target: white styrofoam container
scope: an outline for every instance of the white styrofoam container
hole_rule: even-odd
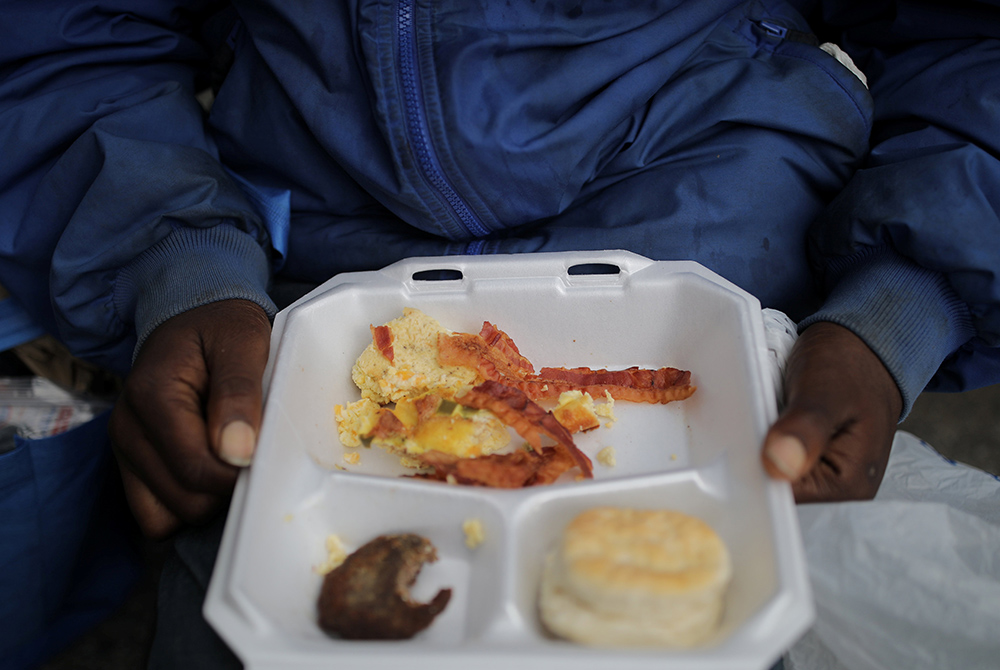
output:
[[[811,625],[814,613],[790,486],[768,479],[760,463],[759,446],[776,412],[759,301],[694,262],[654,262],[626,251],[473,257],[418,258],[396,263],[380,271],[338,275],[276,316],[265,384],[265,412],[254,463],[238,482],[204,609],[207,619],[249,668],[376,668],[463,669],[555,668],[766,669]],[[349,371],[371,336],[368,326],[397,318],[406,306],[418,307],[453,331],[478,332],[485,319],[507,332],[534,366],[673,367],[690,370],[698,392],[686,401],[661,405],[616,402],[617,423],[577,437],[577,445],[594,460],[594,479],[512,491],[448,485],[398,477],[405,469],[380,449],[362,449],[360,466],[345,465],[332,407],[360,398]],[[735,570],[720,631],[707,645],[689,650],[596,650],[552,638],[542,630],[535,607],[542,560],[567,522],[584,509],[599,505],[670,508],[696,515],[714,527],[729,547]],[[322,579],[314,569],[326,558],[325,537],[336,533],[352,551],[379,534],[412,531],[428,537],[438,548],[439,561],[425,565],[412,594],[423,601],[445,586],[453,588],[451,603],[429,629],[408,641],[364,642],[333,639],[317,628],[315,607]],[[466,548],[461,524],[472,517],[482,521],[487,540],[474,550]],[[568,270],[587,262],[616,266],[614,274],[575,274]],[[617,452],[616,468],[596,463],[596,451],[611,444]],[[458,279],[424,280],[422,272],[449,269]]]

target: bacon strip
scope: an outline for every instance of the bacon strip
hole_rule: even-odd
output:
[[[405,438],[411,436],[419,425],[425,422],[436,413],[442,402],[442,398],[435,394],[426,394],[410,401],[417,410],[417,422],[415,426],[407,427],[401,420],[394,410],[387,407],[379,408],[375,425],[368,433],[360,436],[367,439],[374,438],[382,440],[397,438]]]
[[[415,456],[423,463],[433,468],[433,473],[415,475],[415,477],[440,481],[452,481],[458,484],[486,486],[496,488],[520,488],[526,486],[538,469],[538,457],[532,452],[522,450],[506,454],[493,454],[473,459],[459,457],[439,451],[431,450]]]
[[[690,383],[690,372],[669,367],[657,369],[642,369],[634,366],[626,369],[610,371],[604,369],[594,370],[585,367],[575,368],[542,368],[537,375],[533,375],[525,380],[525,392],[534,399],[558,397],[565,390],[578,390],[588,392],[594,397],[603,397],[605,390],[616,400],[665,404],[690,397],[697,388]]]
[[[385,325],[376,326],[370,325],[374,345],[391,364],[394,358],[393,341],[393,336],[390,328]]]
[[[669,367],[654,370],[632,367],[622,370],[594,370],[586,367],[570,368],[542,368],[536,375],[530,362],[522,356],[514,343],[506,334],[485,321],[483,329],[479,335],[460,333],[440,335],[438,340],[439,360],[444,365],[457,365],[475,369],[484,379],[519,389],[533,400],[556,398],[564,391],[577,390],[588,392],[594,397],[603,397],[606,390],[615,400],[664,404],[690,397],[697,388],[690,383],[690,372]]]
[[[545,435],[556,442],[557,449],[565,452],[580,469],[585,478],[593,478],[592,464],[589,458],[577,448],[569,432],[556,420],[554,416],[535,403],[521,390],[492,380],[488,380],[455,398],[455,401],[466,406],[492,411],[502,422],[511,427],[537,451],[541,451],[541,436]]]
[[[565,472],[573,468],[577,464],[572,456],[565,451],[556,449],[549,447],[543,449],[541,461],[533,479],[530,485],[547,485],[553,483]]]
[[[437,451],[429,451],[417,456],[424,464],[433,468],[433,472],[415,475],[413,477],[458,484],[512,489],[553,483],[563,473],[575,467],[576,463],[562,451],[551,447],[545,447],[539,452],[523,450],[505,454],[493,454],[477,458],[463,458]]]
[[[381,408],[378,413],[378,419],[375,425],[370,432],[362,437],[367,438],[376,438],[382,440],[407,436],[408,432],[405,426],[393,412],[387,408]]]
[[[484,379],[496,381],[508,379],[523,379],[531,370],[524,370],[525,359],[519,355],[512,359],[504,347],[491,347],[481,335],[465,333],[441,333],[438,338],[438,358],[442,366],[463,366],[477,370]]]
[[[532,363],[522,355],[510,336],[488,321],[484,321],[482,328],[479,334],[491,351],[507,363],[510,368],[529,374],[535,372]]]

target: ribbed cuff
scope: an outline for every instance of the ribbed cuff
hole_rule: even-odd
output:
[[[268,295],[269,267],[266,253],[251,236],[230,225],[221,224],[210,228],[180,228],[135,259],[120,272],[115,283],[115,306],[121,315],[133,314],[137,337],[136,354],[150,333],[167,319],[193,308],[226,299],[244,299],[260,305],[272,318],[277,310]]]
[[[949,285],[943,274],[926,269],[899,255],[888,246],[869,249],[841,263],[839,280],[822,308],[799,324],[799,331],[817,321],[829,321],[848,328],[862,339],[879,357],[894,379],[902,395],[903,409],[900,420],[907,416],[915,400],[945,359],[975,334],[968,308]]]

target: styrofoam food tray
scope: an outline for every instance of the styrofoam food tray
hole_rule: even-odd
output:
[[[769,667],[811,624],[814,614],[790,487],[767,478],[758,457],[761,441],[776,413],[759,301],[694,262],[655,262],[627,252],[576,252],[511,256],[423,258],[399,262],[380,271],[339,275],[277,315],[265,383],[265,413],[254,463],[238,482],[205,606],[207,619],[249,668],[511,668],[565,668],[752,669]],[[617,423],[577,436],[578,446],[594,460],[594,479],[512,491],[450,485],[397,477],[406,470],[380,448],[362,449],[359,466],[345,465],[332,407],[360,398],[349,371],[371,337],[369,328],[400,316],[405,306],[418,307],[453,331],[478,332],[485,319],[507,332],[534,366],[673,367],[690,370],[698,391],[689,400],[663,405],[616,402]],[[572,516],[598,504],[675,509],[703,518],[720,534],[731,552],[734,574],[720,631],[707,645],[689,650],[596,650],[552,638],[544,632],[536,613],[536,596],[544,556]],[[322,579],[315,569],[326,557],[325,538],[336,533],[352,551],[381,533],[414,532],[428,537],[438,548],[439,561],[425,565],[412,594],[423,601],[445,586],[452,588],[452,601],[429,629],[409,641],[363,642],[329,638],[316,625],[316,602]],[[475,518],[483,523],[486,541],[474,550],[464,546],[463,521]],[[571,274],[569,268],[597,262],[618,268],[613,274]],[[610,444],[617,452],[617,467],[599,465],[595,452]],[[426,270],[450,270],[458,279],[425,280]]]

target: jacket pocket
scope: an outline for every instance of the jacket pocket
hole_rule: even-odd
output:
[[[34,666],[105,616],[119,604],[136,577],[138,565],[119,525],[116,532],[109,532],[114,520],[109,508],[105,483],[113,473],[107,429],[108,411],[88,422],[55,436],[33,440],[16,437],[16,448],[0,455],[0,622],[0,656],[13,668]]]

